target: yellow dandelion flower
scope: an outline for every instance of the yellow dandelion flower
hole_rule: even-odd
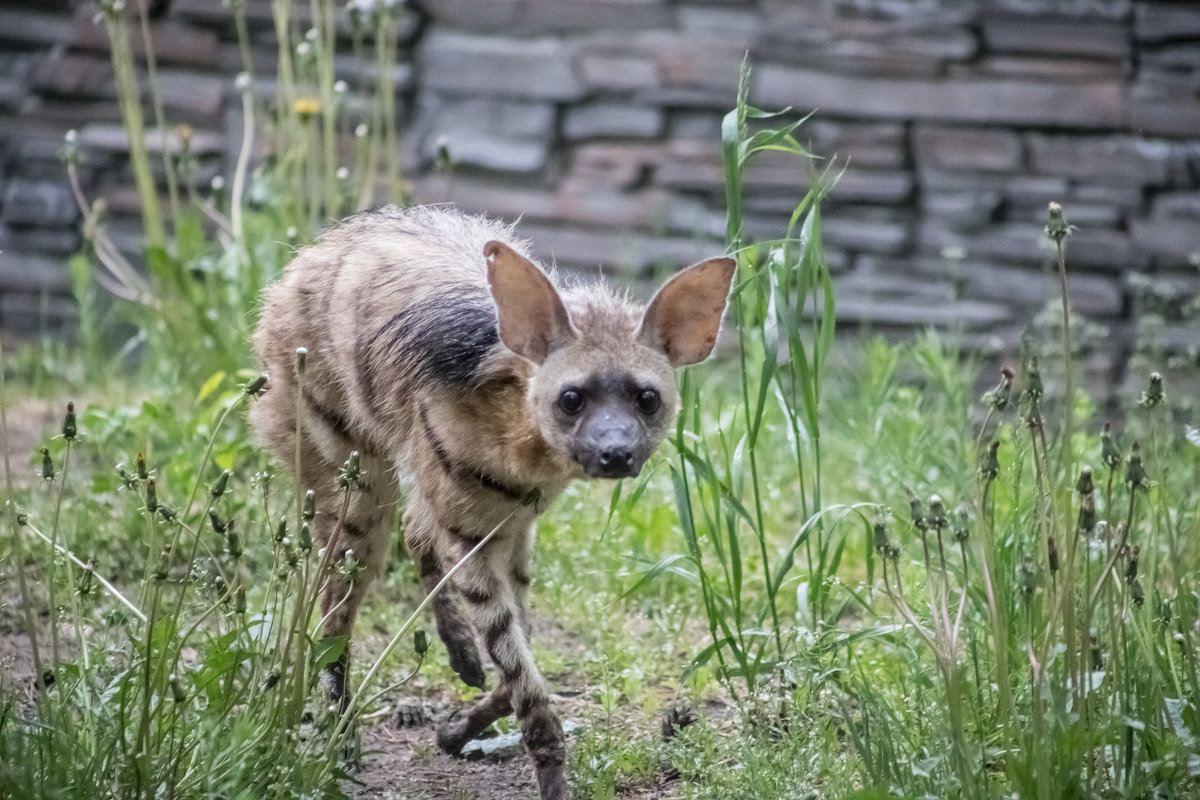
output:
[[[313,116],[320,113],[320,104],[318,98],[308,97],[303,97],[295,100],[293,104],[293,112],[302,117],[306,117]]]

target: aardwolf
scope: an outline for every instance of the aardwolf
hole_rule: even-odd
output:
[[[673,369],[708,357],[718,334],[736,262],[720,257],[694,265],[671,278],[645,308],[598,284],[559,289],[549,275],[530,260],[528,245],[514,238],[512,227],[443,207],[385,208],[352,216],[295,257],[282,280],[268,290],[253,344],[274,385],[250,413],[257,432],[286,464],[300,451],[300,485],[316,495],[315,537],[337,563],[351,551],[364,570],[356,582],[334,573],[323,594],[324,634],[348,637],[371,575],[377,573],[389,555],[389,530],[405,476],[411,480],[403,521],[406,544],[428,591],[495,527],[498,531],[433,601],[437,627],[453,668],[468,685],[483,688],[485,675],[475,638],[478,633],[498,673],[498,686],[470,709],[457,712],[438,729],[438,744],[452,754],[500,717],[516,712],[543,800],[566,797],[563,732],[530,653],[526,603],[535,517],[573,479],[636,477],[679,410]],[[359,453],[364,477],[344,516],[334,495],[338,467],[353,450]],[[348,651],[322,676],[333,697],[345,702]],[[297,378],[296,352],[307,348],[305,372]]]

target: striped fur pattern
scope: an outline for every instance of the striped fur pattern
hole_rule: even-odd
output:
[[[250,413],[255,429],[286,465],[293,463],[299,424],[302,486],[317,493],[316,539],[340,560],[352,549],[366,576],[352,585],[331,576],[322,601],[326,634],[348,636],[371,576],[379,571],[389,553],[389,531],[404,484],[406,544],[427,590],[498,524],[497,535],[455,575],[453,590],[440,593],[433,603],[437,627],[456,673],[470,686],[484,687],[486,676],[476,637],[498,673],[498,686],[474,706],[456,713],[439,729],[438,745],[454,754],[498,718],[516,712],[543,799],[566,797],[563,733],[530,652],[526,602],[535,516],[573,479],[635,476],[678,412],[673,368],[706,358],[715,341],[733,269],[730,259],[714,259],[683,271],[665,285],[647,309],[598,285],[559,289],[508,226],[441,207],[384,208],[349,218],[296,256],[281,281],[268,290],[254,346],[271,379],[271,389]],[[334,483],[338,467],[353,449],[360,453],[365,478],[340,525]],[[343,657],[325,678],[334,697],[345,699],[347,658]],[[308,348],[306,373],[298,380],[294,366],[296,348]]]

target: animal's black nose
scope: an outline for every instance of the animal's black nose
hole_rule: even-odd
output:
[[[632,467],[634,459],[633,453],[629,450],[625,448],[606,448],[601,450],[599,457],[599,463],[601,467],[607,470],[628,470]]]

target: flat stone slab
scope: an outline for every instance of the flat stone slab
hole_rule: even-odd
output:
[[[858,117],[943,120],[987,124],[1007,123],[1030,126],[1065,126],[1085,128],[1121,127],[1125,123],[1124,90],[1123,82],[1113,79],[1065,82],[1007,80],[986,78],[899,79],[865,76],[850,76],[775,64],[763,64],[753,73],[754,89],[751,99],[761,107],[793,106],[799,109]]]
[[[462,749],[461,756],[469,760],[487,760],[500,761],[516,757],[523,753],[523,737],[521,731],[518,729],[491,737],[471,740]],[[583,726],[572,720],[563,720],[562,725],[564,734],[569,735]]]
[[[552,38],[526,39],[516,43],[510,38],[432,30],[425,38],[418,52],[421,80],[425,89],[450,94],[505,97],[563,101],[580,99],[585,90],[583,82],[577,77],[570,51],[561,40]]]

